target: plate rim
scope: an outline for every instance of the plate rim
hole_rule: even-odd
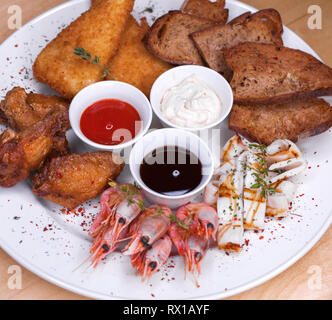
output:
[[[322,224],[322,226],[312,238],[294,255],[286,262],[279,265],[272,270],[260,276],[255,279],[229,290],[200,296],[189,297],[184,300],[214,300],[227,298],[254,288],[270,280],[286,270],[294,264],[310,251],[316,243],[320,240],[332,223],[332,210],[329,215]],[[90,289],[86,289],[77,284],[73,285],[56,276],[50,274],[46,271],[37,266],[10,247],[4,239],[0,235],[0,247],[14,260],[32,273],[44,280],[64,289],[82,296],[95,299],[108,300],[130,300],[129,298],[109,295],[97,292]],[[21,31],[21,29],[26,28],[51,15],[56,12],[79,3],[84,3],[89,0],[71,0],[58,5],[44,12],[26,23],[19,29],[6,38],[0,45],[0,47],[15,37],[17,33]],[[259,10],[247,4],[237,0],[226,0],[226,6],[231,3],[239,6],[249,11],[254,12]],[[287,30],[298,38],[310,48],[316,58],[322,61],[322,60],[314,50],[299,36],[293,31],[284,25],[283,28]]]

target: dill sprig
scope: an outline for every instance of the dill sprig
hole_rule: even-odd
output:
[[[107,77],[108,76],[112,77],[109,71],[109,67],[107,66],[103,66],[100,64],[100,60],[98,56],[95,56],[93,60],[92,61],[92,56],[90,52],[86,51],[85,49],[80,47],[76,47],[74,50],[74,54],[80,57],[84,60],[87,61],[91,61],[92,64],[95,65],[99,66],[102,70],[102,74],[101,78],[103,79]]]

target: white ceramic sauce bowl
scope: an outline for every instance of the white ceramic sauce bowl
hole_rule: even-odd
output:
[[[69,117],[72,128],[77,136],[85,143],[97,149],[112,151],[116,150],[120,150],[130,146],[144,136],[150,127],[152,119],[152,109],[149,101],[141,91],[133,86],[123,82],[115,81],[101,81],[103,82],[98,82],[84,88],[75,96],[70,105],[69,112]],[[134,107],[139,114],[142,121],[142,125],[140,130],[132,140],[116,145],[105,145],[94,142],[87,138],[82,132],[80,126],[80,120],[83,113],[88,107],[97,102],[105,99],[114,99],[121,100],[128,103]]]
[[[231,87],[224,77],[215,71],[209,68],[200,66],[185,65],[170,69],[162,74],[158,78],[154,83],[150,95],[150,100],[152,108],[164,127],[169,127],[193,131],[198,131],[212,128],[221,123],[230,113],[233,103],[233,93]],[[193,128],[183,127],[175,124],[166,119],[162,113],[160,108],[163,97],[167,90],[179,84],[186,78],[191,76],[194,75],[200,80],[208,85],[217,95],[222,103],[222,111],[218,119],[214,122],[205,126]]]
[[[189,202],[202,191],[211,179],[214,171],[213,159],[209,148],[204,141],[195,134],[184,130],[170,128],[153,131],[147,134],[135,144],[130,154],[129,163],[131,174],[135,180],[142,189],[144,195],[149,202],[153,204],[167,205],[172,209],[177,208]],[[158,193],[146,186],[140,175],[140,167],[143,161],[144,157],[154,150],[166,146],[177,146],[180,148],[188,150],[198,157],[202,165],[202,179],[199,185],[192,191],[183,195],[173,196],[169,196]],[[161,185],[164,181],[160,181]]]

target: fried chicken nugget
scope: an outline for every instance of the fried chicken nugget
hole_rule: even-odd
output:
[[[78,47],[83,48],[91,54],[92,60],[96,55],[99,59],[99,65],[106,66],[108,62],[117,52],[122,34],[129,16],[134,4],[134,0],[104,0],[96,5],[94,5],[66,28],[52,41],[47,45],[37,58],[33,67],[34,75],[36,79],[46,84],[65,98],[71,99],[79,91],[83,88],[102,79],[103,70],[99,66],[84,60],[81,57],[74,54],[74,49]]]
[[[126,82],[140,89],[145,95],[149,97],[150,91],[154,82],[159,75],[168,70],[173,66],[159,59],[148,52],[142,42],[142,40],[149,28],[146,19],[141,19],[141,25],[139,26],[135,19],[131,15],[128,21],[124,35],[121,41],[119,50],[117,55],[110,61],[109,68],[110,73],[109,80],[114,79],[120,81]]]
[[[31,93],[27,94],[23,88],[16,87],[6,93],[5,100],[1,101],[0,106],[0,118],[2,123],[8,125],[16,131],[22,131],[30,127],[42,119],[51,111],[60,106],[64,107],[68,109],[70,104],[65,100],[56,96],[47,96],[47,95]]]
[[[11,187],[19,182],[28,178],[31,171],[38,169],[48,157],[62,155],[68,153],[68,147],[65,135],[69,125],[68,112],[64,106],[51,112],[41,120],[29,128],[19,133],[17,133],[10,129],[4,131],[0,137],[0,186],[7,187]]]
[[[93,152],[95,153],[75,154],[67,155],[62,157],[54,158],[33,177],[33,192],[39,196],[69,209],[73,209],[84,202],[97,196],[102,193],[107,186],[109,181],[115,179],[121,172],[124,166],[123,160],[118,156],[110,152]]]

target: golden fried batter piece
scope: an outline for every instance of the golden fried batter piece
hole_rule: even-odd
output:
[[[141,25],[139,26],[135,19],[131,16],[130,16],[122,39],[118,53],[110,62],[109,67],[110,75],[108,78],[109,80],[114,79],[120,81],[126,82],[140,89],[145,95],[149,97],[151,88],[155,80],[164,72],[172,68],[172,66],[149,53],[145,47],[142,41],[143,38],[149,29],[146,19],[141,19]]]
[[[134,4],[134,0],[103,0],[98,5],[94,5],[66,28],[52,41],[45,48],[39,55],[36,60],[33,67],[34,75],[36,79],[46,84],[59,93],[65,98],[71,99],[79,91],[83,88],[102,79],[103,70],[99,66],[94,64],[90,61],[85,61],[81,57],[74,54],[74,49],[79,47],[84,49],[91,54],[92,59],[98,56],[100,65],[106,66],[108,62],[117,52],[124,29],[129,16]]]
[[[110,152],[93,152],[95,153],[73,154],[60,157],[54,158],[39,171],[33,178],[33,192],[39,196],[69,209],[73,209],[87,200],[95,198],[104,191],[109,181],[115,179],[121,172],[124,166],[123,160],[118,156]]]
[[[94,6],[99,4],[104,1],[106,0],[91,0],[91,6]]]
[[[61,107],[52,111],[41,120],[29,128],[19,133],[16,133],[10,129],[4,131],[0,137],[0,186],[7,187],[12,187],[17,183],[28,178],[31,171],[39,168],[48,157],[63,155],[68,153],[68,147],[65,135],[69,124],[68,113],[66,107]]]
[[[55,96],[47,96],[47,95],[31,93],[27,94],[23,88],[15,87],[6,94],[5,100],[1,101],[0,106],[0,118],[1,122],[8,125],[13,129],[17,131],[22,131],[30,127],[42,119],[50,112],[60,106],[69,109],[69,103],[62,98]]]

